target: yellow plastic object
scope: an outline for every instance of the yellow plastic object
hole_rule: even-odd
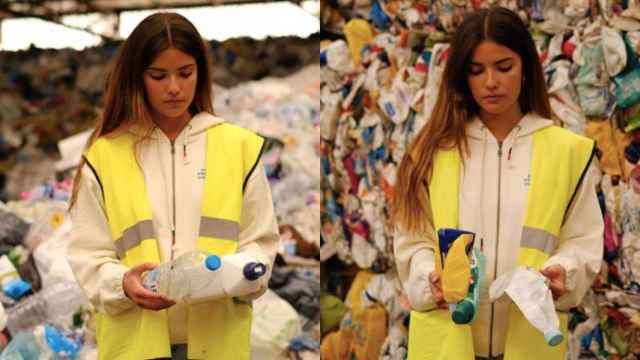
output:
[[[364,45],[372,41],[373,35],[371,28],[368,22],[362,19],[351,19],[344,27],[344,33],[355,65],[359,65],[361,61],[361,50]]]
[[[466,246],[471,242],[472,236],[468,234],[463,234],[455,240],[446,257],[442,277],[442,288],[444,297],[446,302],[451,304],[460,302],[467,296],[469,288],[471,276],[470,267],[470,261],[468,256],[465,251]]]

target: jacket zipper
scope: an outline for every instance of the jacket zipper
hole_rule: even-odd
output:
[[[498,142],[498,158],[499,162],[498,173],[498,193],[497,212],[496,233],[496,237],[494,257],[494,275],[493,280],[495,281],[497,277],[499,240],[500,220],[501,198],[501,174],[502,152],[502,142]],[[492,347],[493,343],[493,334],[494,318],[495,306],[493,302],[491,305],[491,311],[489,345],[489,357],[493,357],[493,351]]]
[[[172,218],[171,231],[172,235],[171,256],[171,260],[173,260],[174,256],[175,237],[176,231],[176,208],[175,185],[175,152],[174,141],[171,141],[171,147],[172,169],[172,205],[173,203],[172,210]]]

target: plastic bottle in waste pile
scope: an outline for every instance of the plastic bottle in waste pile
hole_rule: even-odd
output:
[[[11,334],[14,335],[21,331],[29,330],[37,325],[41,325],[47,322],[57,326],[70,328],[73,323],[73,315],[84,306],[88,306],[88,302],[85,295],[76,283],[70,282],[61,282],[44,289],[38,293],[24,298],[14,306],[6,309],[7,317],[7,326]]]
[[[176,301],[184,301],[188,303],[195,303],[213,300],[225,297],[234,297],[246,295],[258,290],[260,286],[257,280],[266,273],[266,265],[244,254],[239,253],[221,257],[200,252],[189,252],[177,258],[171,262],[165,263],[154,269],[146,275],[143,281],[143,287],[166,296]]]
[[[88,307],[89,304],[85,294],[77,283],[68,281],[69,282],[60,282],[43,289],[39,294],[46,300],[46,313],[48,322],[55,325],[66,328],[70,328],[73,323],[73,316],[83,307]]]
[[[46,300],[39,294],[26,297],[11,308],[6,309],[7,317],[7,327],[11,335],[15,336],[22,331],[29,331],[34,327],[45,323],[47,316]]]

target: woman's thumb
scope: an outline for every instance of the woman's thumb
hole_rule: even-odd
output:
[[[143,272],[148,271],[153,269],[158,265],[151,263],[145,263],[138,265],[133,268],[132,267],[132,271],[138,274],[142,274]]]

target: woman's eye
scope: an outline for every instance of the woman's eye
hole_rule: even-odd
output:
[[[503,72],[507,72],[511,70],[512,68],[512,66],[509,66],[505,67],[501,67],[497,68],[499,69],[499,71]]]
[[[181,73],[180,76],[184,78],[189,78],[187,77],[191,76],[192,72],[188,72],[190,73]]]
[[[150,75],[152,79],[157,80],[161,80],[165,78],[165,76],[163,75]]]
[[[482,73],[484,71],[480,68],[471,68],[470,70],[470,74],[473,75],[478,75]]]

